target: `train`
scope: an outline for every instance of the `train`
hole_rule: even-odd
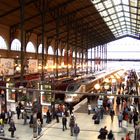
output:
[[[84,95],[84,93],[91,93],[94,89],[95,84],[100,83],[100,84],[104,82],[103,81],[107,78],[108,78],[112,75],[113,75],[122,70],[123,69],[118,70],[113,70],[108,72],[106,71],[107,72],[103,71],[102,73],[96,75],[95,73],[95,78],[91,78],[91,77],[86,78],[83,80],[76,83],[72,83],[67,86],[65,96],[65,100],[64,98],[65,103],[75,103],[80,101],[80,100]]]

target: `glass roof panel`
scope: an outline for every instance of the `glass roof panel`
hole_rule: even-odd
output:
[[[119,18],[123,16],[123,12],[118,12],[118,16]],[[124,18],[123,17],[123,19],[124,19]]]
[[[137,0],[130,0],[130,5],[133,6],[137,6]]]
[[[122,3],[126,5],[130,4],[129,3],[128,0],[122,0]]]
[[[130,15],[131,14],[126,12],[124,13],[126,17],[129,17]]]
[[[120,18],[119,16],[119,21],[122,22],[124,21],[124,17],[122,15]]]
[[[123,6],[119,5],[115,7],[116,11],[118,12],[122,11],[122,7]]]
[[[135,13],[135,15],[137,11],[136,8],[131,7],[130,10],[131,13]]]
[[[104,17],[108,16],[107,10],[106,12],[105,10],[101,12],[101,15]]]
[[[121,4],[121,0],[118,0],[114,1],[114,4],[115,6]]]
[[[122,36],[123,34],[127,34],[127,35],[131,34],[135,33],[134,34],[139,36],[140,26],[137,25],[140,24],[140,9],[136,6],[139,5],[140,7],[140,1],[136,0],[92,0],[92,2],[103,18],[107,25],[114,35],[116,37]],[[101,10],[102,8],[102,12]]]
[[[114,8],[110,8],[109,10],[108,8],[108,11],[110,15],[115,13],[115,9]]]
[[[107,21],[107,25],[110,25],[108,26],[112,25],[112,21],[108,22]]]
[[[136,19],[136,14],[131,14],[131,17],[135,19]]]
[[[111,20],[110,17],[105,17],[104,19],[106,22]]]
[[[104,5],[105,3],[106,7],[111,8],[109,7],[113,7],[111,0],[106,0],[105,2],[104,0]]]
[[[123,8],[125,12],[129,12],[129,6],[123,5]]]
[[[112,14],[114,15],[111,15],[111,19],[117,19],[117,18],[116,14]]]

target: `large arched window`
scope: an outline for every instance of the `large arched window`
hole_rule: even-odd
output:
[[[64,56],[65,50],[64,48],[62,51],[62,56]]]
[[[21,43],[18,39],[14,39],[12,42],[11,46],[11,50],[17,51],[21,51]]]
[[[73,57],[75,57],[75,51],[73,51]]]
[[[38,53],[41,54],[42,52],[42,44],[40,44],[38,48]],[[46,54],[46,49],[44,47],[44,54]]]
[[[54,55],[54,52],[52,46],[49,46],[48,49],[48,54],[53,55]]]
[[[28,43],[26,47],[26,52],[36,53],[34,52],[36,52],[35,47],[32,42],[28,42]]]
[[[61,53],[59,47],[58,50],[58,56],[61,56]],[[57,49],[55,54],[57,55]]]
[[[1,35],[0,38],[0,49],[8,50],[6,49],[8,49],[6,45],[6,43],[3,37]]]
[[[77,52],[77,58],[79,58],[79,52]]]

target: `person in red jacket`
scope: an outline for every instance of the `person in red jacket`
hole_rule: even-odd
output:
[[[130,137],[130,133],[127,133],[126,136],[125,140],[131,140]]]

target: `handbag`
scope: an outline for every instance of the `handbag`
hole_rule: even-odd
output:
[[[11,126],[8,130],[10,133],[12,130]]]

